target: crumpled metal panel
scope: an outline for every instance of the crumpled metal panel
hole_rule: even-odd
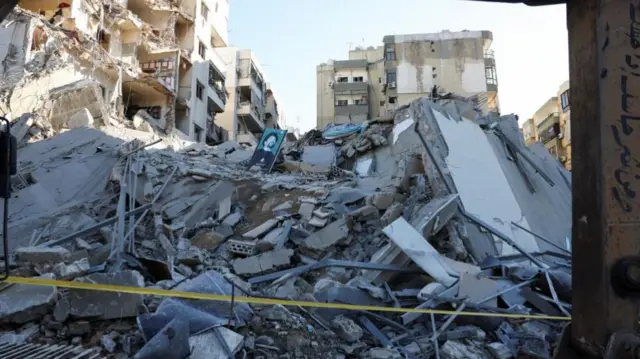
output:
[[[79,346],[61,345],[22,344],[5,343],[0,345],[0,358],[5,359],[95,359],[104,358],[100,354],[100,349],[96,348],[88,349]]]

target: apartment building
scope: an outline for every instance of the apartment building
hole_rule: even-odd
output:
[[[525,142],[528,145],[534,142],[537,142],[538,140],[536,127],[533,119],[531,118],[527,120],[526,120],[521,127],[523,134]]]
[[[0,33],[0,42],[11,45],[17,51],[0,53],[4,86],[16,88],[9,100],[11,110],[16,113],[37,111],[63,126],[66,120],[82,109],[88,109],[94,119],[107,123],[115,121],[129,121],[139,128],[142,123],[168,133],[178,129],[184,138],[203,141],[212,129],[215,116],[223,111],[227,100],[225,89],[226,68],[214,48],[227,46],[228,0],[70,0],[66,2],[26,0],[20,3],[22,9],[12,13],[12,19]],[[35,60],[38,65],[37,76],[31,75]],[[13,75],[26,71],[27,75],[19,77]],[[28,99],[42,99],[36,104]]]
[[[534,142],[539,142],[543,144],[545,148],[564,165],[566,169],[571,170],[571,142],[570,119],[569,82],[567,79],[559,88],[556,96],[551,97],[535,112],[533,116],[522,125],[522,130],[527,144]]]
[[[241,50],[234,47],[229,47],[217,50],[227,65],[227,74],[226,89],[229,97],[223,113],[216,119],[216,123],[223,129],[227,138],[242,143],[256,145],[262,133],[265,128],[279,128],[278,121],[279,113],[277,102],[272,90],[268,88],[264,73],[256,56],[251,50]]]
[[[392,35],[383,37],[384,49],[385,89],[386,101],[385,110],[393,110],[419,97],[430,96],[435,86],[439,94],[451,92],[468,97],[475,97],[477,103],[483,112],[494,111],[499,112],[498,83],[494,53],[490,48],[493,39],[491,31],[469,31],[451,32],[446,30],[438,33],[403,35]]]
[[[419,97],[431,97],[435,85],[439,93],[453,92],[460,95],[475,98],[479,107],[486,111],[499,111],[497,72],[494,54],[490,48],[492,40],[492,33],[488,31],[467,31],[457,32],[444,31],[434,34],[392,35],[383,37],[383,45],[378,47],[358,48],[349,52],[349,60],[331,60],[317,66],[317,123],[320,128],[329,123],[358,123],[367,119],[387,114]]]

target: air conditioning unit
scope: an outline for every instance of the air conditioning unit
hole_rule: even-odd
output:
[[[392,89],[395,88],[396,88],[396,82],[394,81],[392,82],[390,82],[388,87]]]

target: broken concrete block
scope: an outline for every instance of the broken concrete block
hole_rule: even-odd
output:
[[[157,358],[174,359],[182,359],[188,357],[190,352],[189,335],[189,325],[187,321],[177,318],[175,318],[167,324],[155,335],[149,341],[135,356],[134,359],[153,359]]]
[[[235,273],[240,275],[247,274],[255,274],[269,271],[278,267],[288,265],[294,253],[295,252],[291,249],[286,248],[263,253],[259,255],[235,260],[232,263]]]
[[[90,268],[90,266],[88,258],[84,258],[79,260],[68,265],[64,263],[59,263],[53,267],[53,272],[57,279],[69,280],[87,274]]]
[[[366,206],[361,207],[350,213],[349,214],[350,217],[357,220],[362,221],[364,221],[377,218],[379,216],[379,212],[377,208],[374,206],[368,205],[364,205]]]
[[[303,219],[309,220],[310,219],[315,208],[315,205],[312,203],[303,202],[300,206],[298,212],[298,213],[302,218]]]
[[[373,359],[398,359],[404,357],[399,352],[393,349],[389,348],[370,348],[366,353],[365,357]]]
[[[207,229],[199,230],[191,240],[191,244],[195,247],[202,249],[213,249],[218,247],[220,243],[222,243],[226,237],[223,235],[215,231]]]
[[[189,346],[191,349],[190,359],[227,359],[229,356],[225,348],[228,348],[232,357],[239,351],[244,340],[243,336],[231,330],[224,327],[218,327],[209,331],[192,336],[189,339]],[[220,339],[224,340],[225,343],[221,343]],[[213,332],[214,330],[218,332],[219,335]]]
[[[383,226],[386,226],[390,224],[397,219],[402,215],[403,207],[403,205],[399,203],[395,203],[387,209],[381,217],[380,219]]]
[[[255,251],[256,241],[241,241],[232,239],[227,242],[226,245],[227,250],[231,253],[246,256],[254,255]]]
[[[313,217],[308,223],[313,226],[319,228],[326,226],[328,220],[326,219],[328,218],[322,218],[314,216]]]
[[[273,229],[268,233],[264,237],[258,241],[255,247],[257,251],[262,252],[268,251],[274,249],[280,237],[284,230],[284,227],[278,227]]]
[[[285,211],[290,210],[293,206],[293,202],[291,201],[287,201],[277,206],[272,209],[273,212]]]
[[[494,359],[511,359],[514,357],[513,356],[511,352],[507,346],[502,343],[498,342],[494,342],[486,345],[487,349]]]
[[[94,127],[94,119],[90,112],[87,108],[83,108],[83,109],[73,115],[68,119],[67,123],[67,127],[71,129],[81,127]]]
[[[364,334],[363,329],[357,324],[352,320],[342,315],[340,315],[335,317],[332,321],[332,326],[335,330],[336,334],[341,338],[349,342],[355,342],[359,340]]]
[[[304,242],[304,246],[310,249],[317,250],[324,250],[331,246],[332,246],[348,237],[348,229],[344,219],[338,219],[305,239]]]
[[[187,170],[187,174],[193,176],[197,176],[207,178],[211,178],[213,177],[213,173],[210,171],[204,169],[198,168],[191,168]]]
[[[384,193],[378,193],[372,196],[367,201],[372,205],[381,210],[385,210],[393,204],[395,200],[396,194],[391,192]]]
[[[279,221],[275,219],[269,219],[269,220],[265,222],[259,226],[242,235],[244,236],[243,237],[247,239],[255,239],[262,236],[266,233],[271,230],[278,225]]]
[[[139,307],[142,303],[143,299],[143,295],[124,293],[118,293],[70,289],[68,295],[68,299],[70,307],[70,314],[75,317],[83,318],[92,317],[103,319],[109,319],[131,317],[139,315]],[[138,271],[126,270],[115,273],[96,273],[80,278],[73,280],[78,282],[95,283],[126,286],[143,287],[145,286],[144,278]]]
[[[476,344],[472,342],[467,342],[468,344],[463,343],[459,341],[453,340],[448,340],[440,349],[440,357],[443,359],[492,359],[491,355],[483,348]]]
[[[226,217],[222,222],[222,224],[232,227],[233,227],[241,221],[242,217],[243,217],[241,213],[235,212]]]
[[[219,202],[218,207],[218,220],[221,220],[231,213],[231,207],[232,201],[231,203],[231,198],[230,196]]]
[[[15,284],[3,290],[0,294],[0,321],[4,322],[22,324],[33,320],[40,319],[50,310],[57,297],[57,291],[56,287],[48,286],[39,286],[19,284]],[[54,279],[53,274],[50,274],[39,277],[45,279]]]
[[[23,247],[15,250],[16,260],[18,262],[34,264],[51,264],[63,262],[70,256],[70,252],[65,248],[58,246],[52,247]]]

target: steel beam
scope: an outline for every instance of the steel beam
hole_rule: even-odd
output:
[[[637,194],[640,189],[640,90],[640,14],[637,2],[630,0],[569,0],[567,4],[571,90],[570,94],[573,174],[572,192],[573,196],[572,233],[573,322],[571,328],[572,346],[584,356],[603,357],[610,336],[617,331],[638,330],[638,300],[628,296],[633,290],[615,288],[614,267],[623,257],[640,255],[640,202]]]

